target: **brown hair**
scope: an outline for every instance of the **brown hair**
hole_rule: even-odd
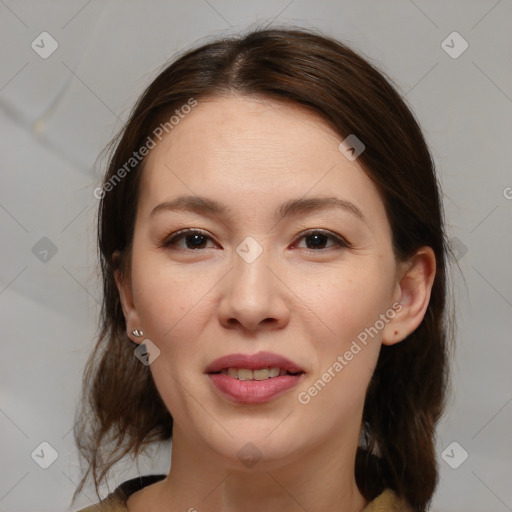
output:
[[[403,261],[422,246],[431,246],[436,256],[436,274],[427,311],[419,327],[402,342],[381,348],[377,366],[367,391],[363,415],[363,445],[358,448],[355,471],[357,484],[366,499],[372,500],[386,487],[392,488],[416,510],[426,510],[438,479],[435,451],[435,426],[443,412],[447,386],[448,344],[454,323],[446,314],[448,245],[445,238],[443,213],[433,161],[415,118],[388,78],[365,59],[340,42],[314,31],[301,29],[253,30],[244,36],[219,39],[187,52],[163,70],[142,94],[123,129],[111,143],[113,148],[104,180],[105,186],[165,119],[190,100],[235,93],[300,104],[316,112],[343,138],[354,133],[367,147],[357,160],[380,191],[392,230],[394,252],[397,260]],[[141,174],[145,163],[143,159],[102,195],[98,219],[98,242],[104,293],[98,341],[84,371],[82,406],[77,413],[74,434],[80,454],[87,462],[87,469],[74,495],[73,502],[91,473],[99,497],[98,487],[115,463],[128,454],[139,455],[149,443],[171,439],[173,421],[154,384],[149,367],[142,365],[133,354],[136,344],[129,340],[114,277],[115,269],[129,271],[131,248]]]

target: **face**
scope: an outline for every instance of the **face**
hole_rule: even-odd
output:
[[[135,227],[131,271],[118,281],[129,331],[140,328],[160,352],[150,366],[156,386],[174,421],[193,446],[223,459],[227,465],[241,465],[237,452],[249,441],[255,445],[268,463],[301,459],[321,445],[357,440],[365,394],[383,341],[391,343],[396,329],[401,292],[398,265],[393,254],[390,228],[380,194],[356,160],[351,162],[337,149],[342,139],[320,117],[299,107],[261,100],[231,97],[203,100],[150,152],[143,174]],[[217,359],[234,353],[248,357],[219,363],[217,375],[208,374],[208,367]],[[193,196],[195,209],[184,199],[178,209],[169,205],[181,196]],[[277,367],[282,375],[266,379],[265,367]],[[198,197],[217,203],[218,209],[200,204]],[[263,352],[271,352],[270,359],[250,358]],[[239,373],[226,367],[247,368]]]

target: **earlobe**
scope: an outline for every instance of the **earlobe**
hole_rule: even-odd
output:
[[[127,334],[131,340],[137,343],[141,343],[142,342],[141,338],[134,335],[134,331],[140,331],[141,328],[139,316],[136,309],[133,298],[133,294],[130,279],[126,277],[121,269],[116,269],[114,272],[114,276],[119,295],[127,330]]]
[[[404,263],[400,278],[397,284],[397,301],[401,308],[395,308],[395,315],[385,327],[382,338],[382,343],[386,345],[392,345],[401,341],[411,334],[422,322],[428,307],[436,271],[436,261],[434,251],[429,247],[422,247],[408,261]]]

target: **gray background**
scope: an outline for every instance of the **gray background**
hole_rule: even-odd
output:
[[[66,510],[78,478],[78,464],[71,430],[82,370],[94,342],[100,295],[95,264],[94,222],[97,204],[92,191],[98,184],[103,161],[97,157],[147,84],[176,52],[217,35],[230,34],[262,22],[316,27],[343,40],[372,59],[394,80],[420,120],[438,167],[449,231],[462,273],[455,273],[458,332],[452,396],[436,442],[442,476],[434,501],[433,511],[512,511],[511,464],[512,382],[510,368],[512,346],[510,342],[512,295],[510,264],[512,252],[510,221],[512,205],[511,143],[512,135],[512,0],[451,1],[370,1],[286,0],[278,1],[192,0],[185,2],[85,1],[26,1],[0,0],[2,64],[0,74],[2,138],[0,213],[2,253],[0,292],[2,340],[0,414],[1,443],[0,512]],[[169,449],[169,445],[156,452],[154,462],[144,458],[138,468],[130,460],[118,468],[109,488],[139,473],[168,471]],[[30,45],[39,44],[44,30],[58,42],[57,51],[43,59]],[[50,462],[51,450],[40,442],[48,442],[59,455],[47,470],[38,465]],[[470,46],[457,59],[463,40],[447,36],[456,30]],[[86,506],[96,499],[88,488],[78,505]],[[51,47],[45,38],[44,52]]]

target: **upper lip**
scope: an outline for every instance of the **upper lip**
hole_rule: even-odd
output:
[[[292,373],[305,372],[298,364],[283,356],[274,353],[262,351],[254,354],[244,354],[238,353],[226,355],[215,360],[206,367],[205,373],[217,373],[224,369],[233,368],[242,368],[255,370],[269,367],[278,367]]]

